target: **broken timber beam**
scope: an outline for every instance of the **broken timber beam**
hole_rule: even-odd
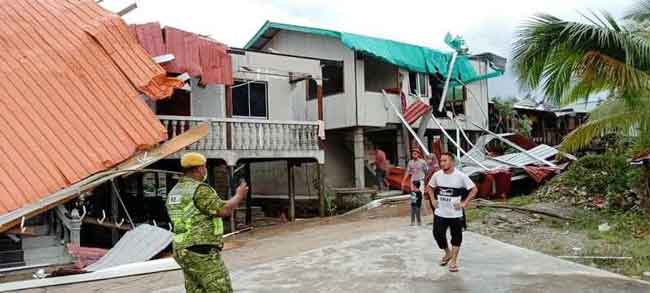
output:
[[[493,208],[508,209],[525,212],[529,213],[545,215],[548,216],[553,217],[564,220],[571,221],[575,220],[575,219],[571,217],[567,217],[557,214],[546,211],[542,211],[528,208],[514,206],[510,205],[494,204],[485,204],[477,203],[476,206],[478,208],[486,207]]]

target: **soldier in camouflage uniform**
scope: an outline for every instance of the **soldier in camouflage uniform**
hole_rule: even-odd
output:
[[[174,238],[173,242],[174,258],[184,272],[186,291],[190,293],[195,292],[233,292],[228,271],[220,256],[220,252],[223,247],[223,226],[222,217],[228,217],[232,212],[247,195],[248,189],[246,183],[242,183],[237,189],[234,197],[227,201],[221,200],[215,190],[204,182],[207,177],[206,159],[203,155],[196,153],[187,153],[181,159],[181,165],[184,170],[184,175],[169,193],[166,204],[169,216],[173,225]]]

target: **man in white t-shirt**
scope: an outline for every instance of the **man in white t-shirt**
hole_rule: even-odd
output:
[[[427,196],[431,199],[435,208],[434,217],[433,234],[439,248],[445,251],[445,255],[439,263],[443,266],[449,264],[449,272],[458,272],[458,256],[462,239],[462,233],[465,223],[463,210],[476,195],[478,191],[476,186],[467,175],[455,169],[455,163],[453,154],[449,153],[443,153],[440,160],[440,170],[433,174],[426,191]],[[449,245],[446,238],[447,228],[451,233],[451,249],[449,249]]]

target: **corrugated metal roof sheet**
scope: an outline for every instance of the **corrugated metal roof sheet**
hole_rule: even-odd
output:
[[[0,213],[11,211],[63,188],[87,176],[112,166],[132,156],[136,150],[153,145],[166,138],[166,131],[154,114],[141,98],[139,90],[158,98],[170,93],[180,82],[167,79],[164,70],[154,62],[129,34],[126,26],[121,19],[96,5],[94,1],[58,0],[31,1],[27,0],[0,1],[0,69],[4,77],[0,80],[0,152]]]
[[[157,255],[161,251],[171,244],[173,235],[170,231],[146,224],[138,225],[134,230],[128,231],[117,243],[109,252],[96,262],[86,267],[85,270],[91,272],[110,268],[122,265],[139,262],[146,261]]]
[[[168,72],[181,73],[187,73],[194,77],[201,76],[201,84],[222,84],[233,85],[232,63],[230,56],[227,52],[227,46],[218,42],[200,36],[196,34],[167,26],[163,30],[158,22],[149,23],[130,26],[130,31],[137,39],[152,57],[168,54],[173,54],[176,58],[172,61],[162,65]]]

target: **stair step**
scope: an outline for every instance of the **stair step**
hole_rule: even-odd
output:
[[[53,246],[49,247],[32,249],[24,250],[24,260],[27,265],[37,264],[44,263],[50,263],[44,260],[61,259],[71,259],[66,250],[64,246],[60,245],[58,246]]]
[[[0,263],[0,269],[10,268],[19,267],[25,266],[25,265],[24,261],[21,261],[17,262],[12,262],[4,263]]]
[[[23,253],[25,253],[21,250],[11,250],[7,251],[0,251],[0,263],[4,264],[5,263],[22,262],[23,260]]]
[[[43,248],[54,246],[61,245],[60,240],[58,240],[56,236],[52,235],[46,235],[48,236],[28,237],[24,237],[22,241],[22,246],[23,250]]]

